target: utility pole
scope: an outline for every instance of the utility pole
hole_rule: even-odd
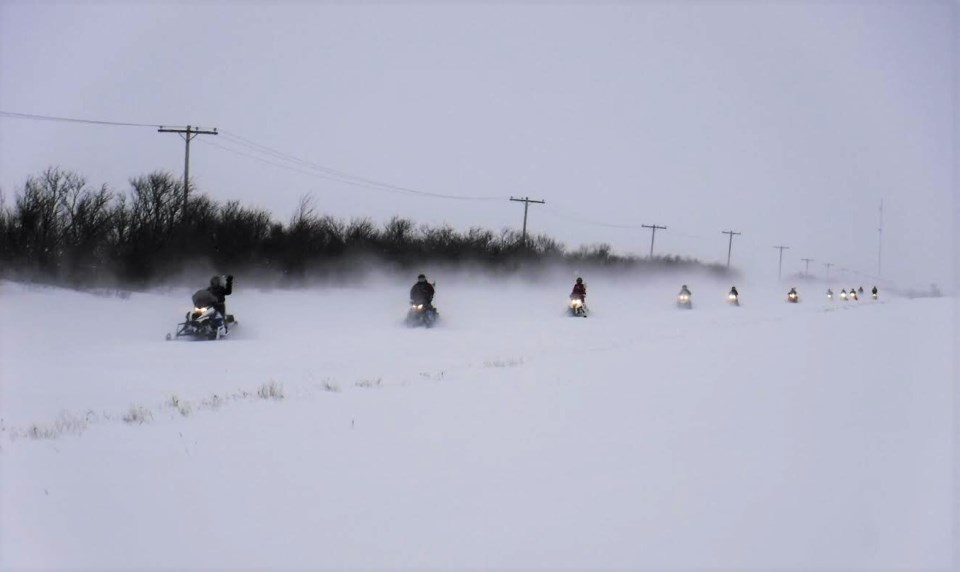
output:
[[[878,277],[882,277],[882,243],[883,221],[883,200],[881,199],[879,210],[878,246]]]
[[[805,266],[805,270],[804,274],[809,277],[809,263],[815,259],[805,258],[801,258],[806,264]]]
[[[727,263],[726,265],[729,269],[730,264],[732,245],[732,240],[735,235],[740,235],[740,232],[728,231],[722,231],[723,234],[729,234],[728,253]]]
[[[642,224],[641,227],[648,228],[652,229],[650,252],[649,256],[652,260],[653,254],[653,250],[656,230],[659,229],[665,230],[668,228],[664,226],[652,225],[646,225]]]
[[[178,133],[186,142],[184,176],[183,184],[184,188],[183,207],[182,220],[186,220],[187,212],[187,202],[189,186],[189,169],[190,147],[190,141],[198,135],[201,134],[218,135],[217,129],[209,130],[205,130],[188,125],[186,128],[176,128],[160,127],[157,132],[166,133]]]
[[[826,278],[829,279],[830,268],[835,264],[831,263],[823,263],[823,264],[826,268]]]
[[[527,222],[529,203],[541,204],[545,204],[545,200],[539,200],[529,199],[529,197],[518,198],[510,197],[510,201],[520,202],[524,202],[524,212],[522,236],[522,242],[525,249],[527,245]]]
[[[782,262],[783,250],[789,249],[789,246],[784,246],[779,245],[772,247],[780,250],[779,256],[778,279],[778,280],[782,279]]]

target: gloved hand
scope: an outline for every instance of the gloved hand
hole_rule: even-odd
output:
[[[227,278],[227,282],[231,284],[234,278],[232,275],[228,275]]]

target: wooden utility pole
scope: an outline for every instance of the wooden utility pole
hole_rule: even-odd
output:
[[[510,197],[510,201],[520,202],[524,202],[524,214],[522,232],[522,242],[525,249],[527,245],[527,221],[529,204],[533,203],[538,204],[545,204],[545,200],[539,200],[529,199],[529,197],[518,198]]]
[[[826,268],[826,278],[830,279],[829,278],[830,272],[830,268],[835,264],[831,263],[823,263],[823,264]]]
[[[186,220],[187,212],[187,204],[189,185],[189,169],[190,147],[190,141],[199,134],[218,135],[217,129],[205,130],[188,125],[186,128],[176,128],[160,127],[157,132],[166,133],[179,133],[186,143],[185,152],[185,160],[183,184],[184,188],[183,207],[182,220]]]
[[[881,199],[879,210],[879,217],[878,240],[878,265],[877,274],[878,278],[882,278],[882,243],[883,221],[883,200]]]
[[[778,280],[782,279],[782,264],[783,250],[789,249],[789,246],[784,246],[779,245],[772,247],[780,250],[779,256],[778,279]]]
[[[722,231],[723,234],[729,234],[728,253],[727,263],[726,265],[728,269],[730,265],[732,246],[732,240],[735,235],[740,235],[740,232],[728,231]]]
[[[815,259],[805,258],[800,258],[806,263],[805,266],[805,270],[804,274],[809,277],[809,263]]]
[[[642,224],[641,227],[646,228],[650,228],[652,231],[650,251],[649,257],[652,259],[653,255],[654,242],[656,230],[660,229],[664,230],[668,228],[664,226],[652,225],[646,225]]]

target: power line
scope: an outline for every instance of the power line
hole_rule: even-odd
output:
[[[383,182],[351,174],[318,164],[275,149],[235,134],[219,131],[220,135],[234,143],[242,146],[261,154],[309,168],[327,174],[325,178],[357,186],[387,191],[392,191],[436,198],[455,200],[486,201],[506,200],[508,196],[462,196],[424,191]],[[100,120],[25,113],[0,110],[0,117],[20,119],[50,121],[112,126],[164,128],[164,124],[155,124]],[[214,144],[215,146],[228,151],[256,158],[238,151]],[[285,168],[290,167],[278,165],[269,161],[264,162]]]
[[[430,197],[454,200],[489,201],[503,200],[509,198],[505,196],[463,196],[425,191],[388,183],[355,175],[331,168],[258,143],[238,135],[220,131],[223,136],[232,142],[248,148],[256,152],[318,171],[318,176],[329,179],[364,187]]]
[[[62,122],[117,126],[144,127],[153,127],[158,128],[163,126],[159,124],[150,124],[86,119],[84,119],[24,113],[4,111],[0,110],[0,117],[4,117],[20,119],[38,120]]]

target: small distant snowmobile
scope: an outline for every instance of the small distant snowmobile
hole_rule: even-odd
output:
[[[692,303],[691,294],[686,292],[681,292],[677,298],[677,304],[678,308],[687,309],[692,309]]]
[[[739,298],[738,294],[734,294],[732,292],[728,294],[728,303],[731,305],[735,306],[739,306],[740,305]]]
[[[787,301],[791,303],[796,303],[799,301],[799,297],[796,291],[790,291],[787,297]]]
[[[578,297],[570,297],[568,306],[571,317],[587,317],[588,313],[588,309],[584,302],[585,301]]]
[[[184,337],[196,340],[215,340],[227,337],[228,327],[236,327],[236,322],[232,314],[227,314],[225,318],[212,306],[196,307],[187,313],[183,323],[178,324],[176,333],[172,335],[168,333],[166,337],[167,340]]]
[[[856,300],[855,301],[859,299],[857,291],[855,289],[851,289],[849,293],[848,294],[848,299],[852,300]]]
[[[423,303],[417,304],[412,301],[406,318],[406,326],[413,327],[423,326],[427,328],[431,328],[438,321],[439,315],[435,307],[429,303]]]

